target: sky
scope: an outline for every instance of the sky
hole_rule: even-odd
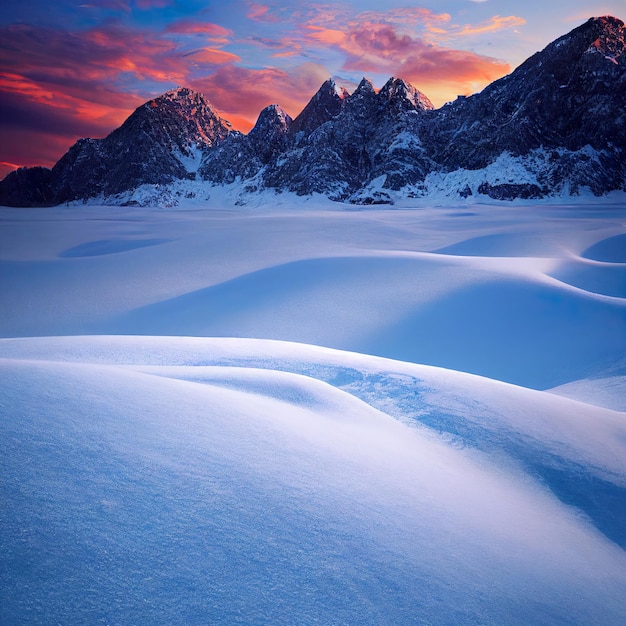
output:
[[[322,3],[303,1],[124,0],[78,1],[23,0],[5,4],[0,15],[0,178],[20,165],[53,165],[79,137],[104,137],[123,122],[141,103],[177,86],[188,86],[205,94],[221,116],[246,133],[266,105],[278,104],[295,118],[322,83],[331,76],[350,89],[365,75],[379,89],[390,76],[402,77],[428,96],[437,108],[458,95],[476,93],[492,81],[509,73],[529,56],[593,16],[610,14],[626,20],[626,0],[526,0],[424,0],[412,3],[392,0],[384,5],[378,0]]]

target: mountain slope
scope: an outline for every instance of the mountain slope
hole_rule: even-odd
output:
[[[461,98],[437,111],[418,130],[434,160],[446,170],[462,168],[473,170],[482,168],[493,162],[505,151],[515,156],[526,155],[542,148],[547,151],[541,165],[547,173],[539,182],[549,190],[564,184],[567,178],[575,192],[580,185],[587,185],[596,193],[623,187],[626,174],[623,155],[626,151],[626,42],[624,23],[612,16],[591,19],[531,57],[511,74],[491,84],[480,93],[468,98]]]

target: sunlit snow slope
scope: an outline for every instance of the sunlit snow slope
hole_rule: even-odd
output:
[[[1,623],[223,624],[509,624],[621,624],[626,622],[626,214],[623,204],[508,206],[351,211],[313,200],[283,207],[161,211],[95,207],[0,211],[0,477]]]

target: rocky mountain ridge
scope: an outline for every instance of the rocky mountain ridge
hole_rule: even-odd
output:
[[[325,82],[299,115],[293,120],[277,104],[263,109],[254,128],[246,135],[233,130],[228,122],[220,118],[205,97],[187,88],[177,88],[139,107],[121,127],[102,140],[80,139],[53,168],[24,168],[10,174],[0,184],[0,204],[19,206],[45,205],[98,196],[115,203],[116,197],[146,185],[163,185],[182,180],[203,180],[213,184],[240,183],[248,193],[267,188],[304,194],[320,193],[337,200],[366,204],[392,202],[395,193],[416,198],[444,190],[452,199],[481,193],[497,199],[530,198],[575,194],[586,187],[598,195],[614,190],[626,190],[626,30],[622,21],[612,17],[593,18],[538,52],[509,74],[471,97],[462,97],[435,110],[426,96],[400,78],[392,78],[378,91],[365,78],[351,95],[331,79]]]

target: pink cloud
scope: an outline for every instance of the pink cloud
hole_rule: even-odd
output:
[[[223,27],[213,23],[205,22],[200,22],[189,20],[180,20],[169,24],[166,28],[166,32],[170,33],[191,34],[203,34],[212,37],[230,38],[233,34],[232,30]]]
[[[24,25],[0,26],[0,160],[9,164],[32,163],[52,164],[80,136],[102,137],[107,134],[162,85],[162,92],[178,84],[191,86],[206,94],[221,113],[241,130],[249,130],[263,107],[276,102],[295,117],[331,72],[320,64],[307,63],[282,69],[276,67],[248,68],[240,66],[247,61],[261,63],[260,59],[244,59],[222,47],[237,40],[234,32],[213,22],[184,19],[171,23],[162,33],[134,28],[112,21],[86,31],[63,31]],[[347,5],[304,5],[288,14],[268,5],[250,3],[248,19],[289,25],[289,30],[277,30],[273,39],[256,37],[245,41],[265,48],[272,59],[293,59],[298,56],[317,60],[326,58],[329,51],[339,62],[335,70],[368,75],[401,76],[426,93],[437,105],[462,94],[472,93],[509,71],[509,66],[497,60],[456,48],[449,42],[520,26],[523,20],[514,16],[495,16],[479,25],[454,25],[449,15],[415,7],[350,15]],[[147,9],[166,6],[169,0],[107,0],[109,6],[125,10],[130,6]],[[130,84],[138,86],[133,93],[121,86]]]
[[[251,3],[249,12],[247,13],[247,17],[253,21],[266,22],[275,22],[279,21],[278,18],[270,13],[270,7],[266,5]]]
[[[192,60],[195,64],[212,65],[221,65],[229,63],[233,63],[241,61],[241,59],[238,55],[217,49],[206,48],[186,54],[185,57]]]
[[[360,73],[402,77],[426,93],[437,106],[462,94],[466,95],[475,92],[508,72],[511,66],[493,58],[436,44],[421,37],[409,33],[402,24],[391,23],[403,16],[417,20],[421,15],[428,19],[427,32],[432,32],[434,22],[444,25],[450,20],[447,14],[436,15],[407,9],[387,12],[385,21],[353,21],[343,29],[325,27],[309,24],[304,27],[305,36],[311,43],[332,47],[344,56],[342,70]],[[517,22],[510,18],[494,19],[479,28],[491,30],[508,27]],[[380,18],[381,14],[369,13],[365,15]],[[468,29],[459,29],[464,34],[469,34]]]
[[[293,50],[289,50],[275,53],[270,56],[273,58],[284,58],[293,57],[298,55],[302,53],[301,52],[300,50],[295,49]]]
[[[326,45],[343,46],[347,40],[347,34],[341,30],[331,29],[313,25],[308,25],[304,27],[310,31],[309,38]]]
[[[234,65],[222,66],[213,74],[193,82],[192,86],[207,96],[225,118],[232,122],[234,127],[245,132],[254,124],[261,110],[271,104],[278,104],[294,117],[299,113],[324,81],[330,76],[326,69],[313,63],[306,63],[287,71],[275,68],[250,69]]]
[[[16,170],[20,166],[15,164],[2,161],[0,161],[0,180],[4,179],[9,172]]]
[[[11,163],[52,165],[79,137],[102,137],[121,124],[133,110],[154,92],[127,93],[120,85],[126,83],[128,74],[135,81],[148,81],[163,85],[163,91],[179,84],[189,84],[192,72],[210,71],[219,66],[240,61],[238,56],[211,46],[197,50],[192,54],[182,52],[174,41],[154,33],[125,27],[117,23],[111,23],[83,32],[69,32],[24,25],[16,25],[0,28],[0,125],[0,160]],[[223,30],[205,24],[204,32],[223,34]],[[30,141],[36,134],[40,140]]]
[[[395,8],[381,11],[368,11],[355,15],[349,15],[344,5],[313,5],[301,10],[293,11],[284,21],[295,26],[291,38],[255,39],[255,43],[272,50],[272,58],[293,57],[299,55],[313,59],[327,59],[329,51],[340,60],[338,70],[390,76],[401,76],[425,91],[437,106],[461,94],[467,95],[481,89],[489,83],[510,71],[510,65],[497,59],[459,48],[454,42],[463,41],[464,45],[470,36],[499,32],[518,27],[524,23],[523,18],[512,16],[495,16],[476,25],[453,23],[450,13],[438,13],[422,7]],[[254,5],[256,18],[265,17],[270,9],[265,5]]]

